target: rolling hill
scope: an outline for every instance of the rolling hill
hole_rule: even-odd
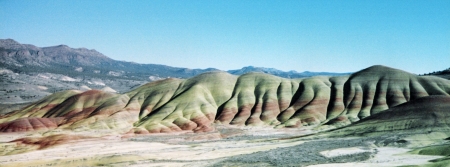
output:
[[[327,77],[322,76],[297,79],[287,79],[260,73],[250,73],[239,76],[232,75],[224,72],[213,72],[205,73],[189,79],[167,79],[149,83],[126,93],[120,94],[111,93],[98,90],[83,91],[65,91],[56,93],[46,97],[18,111],[0,117],[2,131],[7,132],[37,130],[43,129],[48,130],[56,128],[75,130],[85,130],[100,129],[118,131],[122,133],[161,133],[187,130],[197,132],[214,130],[214,124],[228,124],[240,126],[262,126],[278,128],[287,127],[319,126],[325,124],[334,128],[348,125],[375,114],[387,111],[391,108],[412,100],[427,96],[438,95],[448,96],[450,92],[450,81],[438,77],[426,76],[418,76],[403,71],[382,66],[373,66],[355,73],[349,76]]]
[[[107,90],[114,92],[124,93],[148,82],[155,81],[167,78],[188,78],[205,72],[220,71],[217,69],[212,68],[204,69],[193,69],[173,67],[155,64],[141,64],[114,60],[93,49],[79,48],[71,48],[66,45],[62,45],[46,47],[38,47],[28,44],[21,44],[12,39],[0,39],[0,114],[12,111],[36,101],[43,97],[59,91],[68,90],[79,90],[83,91],[92,89]],[[245,67],[239,70],[232,70],[228,71],[230,74],[239,75],[251,72],[259,72],[276,75],[281,77],[292,78],[308,77],[318,75],[347,75],[342,73],[322,73],[306,72],[300,73],[293,71],[286,72],[279,70],[269,68],[255,67]]]
[[[134,166],[163,165],[172,166],[291,166],[322,165],[335,166],[343,165],[366,166],[418,165],[444,166],[449,163],[448,156],[450,117],[450,80],[430,75],[420,76],[393,68],[377,65],[346,75],[330,73],[298,73],[294,71],[284,72],[274,69],[248,66],[239,70],[223,71],[214,69],[196,70],[157,65],[144,65],[113,60],[94,50],[71,48],[63,45],[43,48],[21,44],[11,40],[3,40],[0,49],[2,66],[0,73],[3,96],[0,100],[12,104],[26,100],[21,106],[15,106],[15,111],[11,112],[0,109],[0,154],[1,166],[97,166],[101,165]],[[299,77],[300,75],[326,75],[324,76]],[[159,76],[158,70],[167,72]]]

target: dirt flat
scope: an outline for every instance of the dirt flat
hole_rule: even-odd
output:
[[[423,138],[423,134],[411,130],[396,134],[338,137],[324,137],[335,132],[326,132],[314,135],[307,135],[309,131],[303,131],[305,136],[295,136],[299,131],[279,131],[262,128],[258,129],[251,129],[251,131],[259,131],[261,135],[251,135],[249,129],[220,127],[218,131],[206,133],[197,133],[187,132],[172,134],[156,134],[132,136],[112,135],[95,138],[81,139],[39,150],[9,155],[0,156],[0,163],[4,166],[96,166],[104,165],[111,166],[332,166],[336,165],[377,166],[422,165],[429,164],[431,160],[445,157],[440,155],[422,155],[411,153],[414,148],[419,148],[420,140],[412,141],[410,138]],[[7,135],[0,135],[0,151],[4,152],[9,149],[26,149],[15,143],[6,141],[27,136],[25,133],[11,133]],[[436,132],[427,137],[440,136],[428,142],[432,144],[447,142],[441,138],[446,136],[448,132]],[[406,144],[395,144],[404,139],[408,139],[413,142]]]

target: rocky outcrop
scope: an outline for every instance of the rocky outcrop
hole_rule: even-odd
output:
[[[297,79],[287,79],[261,73],[250,73],[239,76],[232,75],[224,72],[213,72],[205,73],[189,79],[168,79],[149,83],[125,94],[108,93],[96,90],[81,92],[71,91],[59,92],[21,110],[0,118],[0,122],[9,122],[21,118],[63,118],[58,124],[58,128],[83,130],[98,129],[111,129],[124,133],[159,133],[181,131],[187,130],[197,132],[210,131],[214,129],[214,124],[226,124],[240,126],[264,126],[278,128],[288,127],[295,128],[306,126],[319,126],[324,125],[334,128],[350,124],[370,116],[389,111],[388,109],[412,100],[432,95],[450,96],[450,81],[441,78],[429,76],[418,76],[399,70],[382,66],[373,66],[348,76],[327,77],[323,76]],[[2,130],[6,133],[8,128]]]

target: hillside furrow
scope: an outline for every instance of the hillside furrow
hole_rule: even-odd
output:
[[[306,126],[314,126],[326,125],[335,128],[347,125],[368,117],[387,111],[391,108],[412,100],[431,95],[440,95],[449,96],[450,90],[450,81],[442,78],[427,76],[418,76],[399,70],[382,66],[373,66],[348,76],[327,77],[323,76],[294,79],[287,79],[261,73],[249,73],[239,76],[232,75],[224,72],[213,72],[205,73],[189,79],[169,79],[149,83],[127,93],[123,94],[108,93],[97,90],[83,92],[71,91],[60,92],[49,96],[23,109],[0,118],[0,129],[5,132],[60,128],[76,130],[106,129],[113,130],[123,133],[135,133],[139,134],[184,131],[204,132],[214,130],[214,125],[220,124],[238,126],[255,126],[281,128],[298,128]],[[54,117],[58,121],[46,120]],[[29,126],[40,126],[35,128]],[[39,128],[45,126],[49,128]]]

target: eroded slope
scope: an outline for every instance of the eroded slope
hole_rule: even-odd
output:
[[[412,100],[431,95],[440,95],[449,96],[450,90],[450,81],[441,78],[429,76],[418,76],[399,70],[381,66],[373,66],[348,76],[332,77],[323,76],[299,79],[287,79],[260,73],[250,73],[240,76],[236,76],[223,72],[215,72],[205,73],[189,79],[169,79],[150,83],[124,94],[108,93],[96,90],[83,92],[71,91],[60,92],[47,97],[19,111],[0,117],[0,129],[5,132],[36,130],[47,130],[55,128],[81,131],[95,129],[100,130],[104,129],[111,130],[121,133],[150,133],[171,132],[187,130],[198,132],[214,130],[214,124],[228,124],[240,126],[263,126],[279,128],[326,125],[330,129],[350,124],[366,117],[386,111],[390,108]],[[40,123],[29,123],[43,120],[56,120],[51,122],[58,126],[52,124],[43,129]]]

